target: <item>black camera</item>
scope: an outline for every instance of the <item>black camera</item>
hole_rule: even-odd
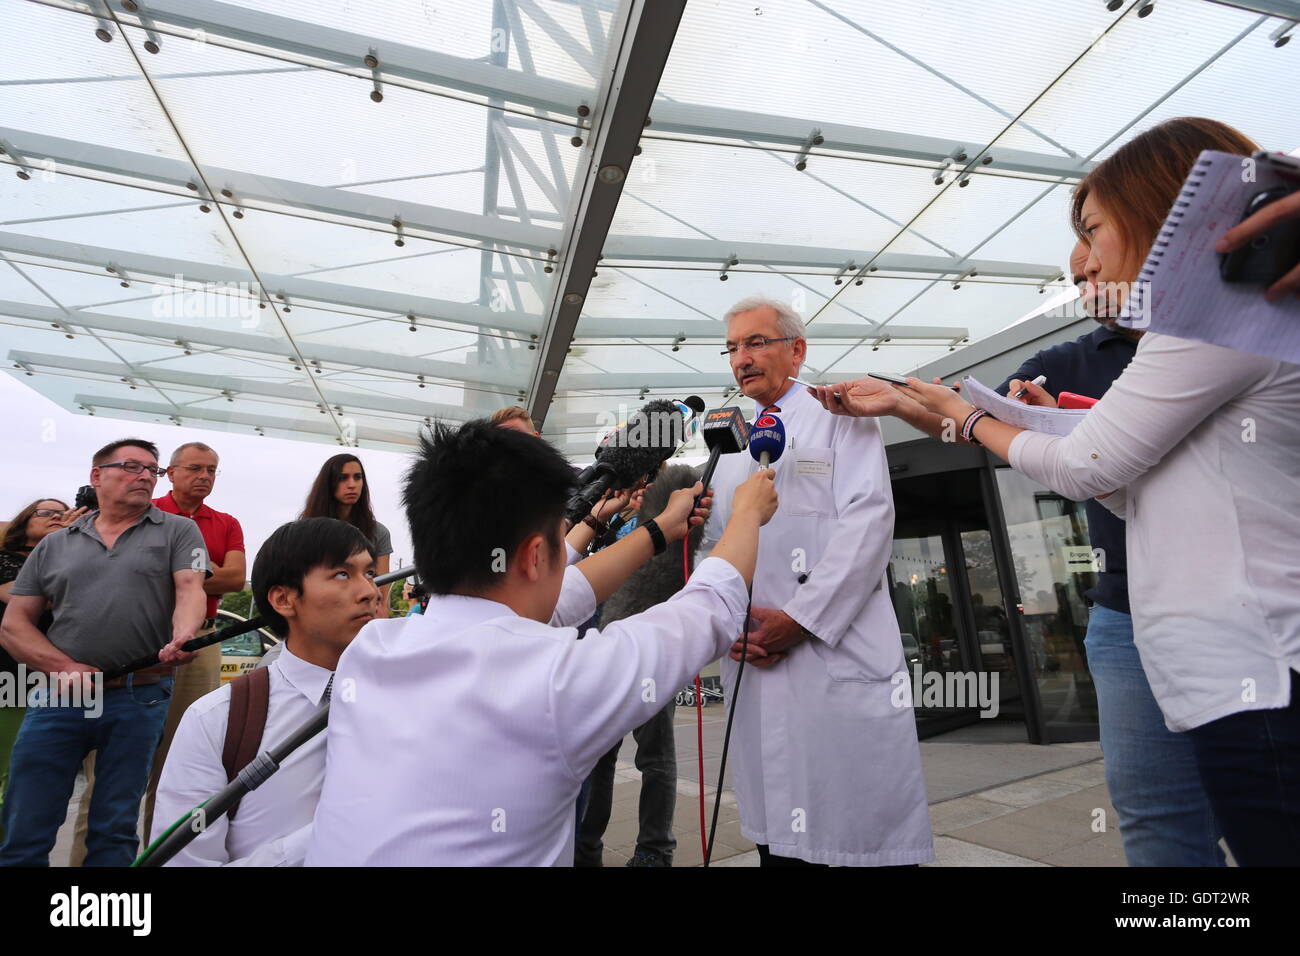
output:
[[[1234,251],[1220,256],[1220,272],[1223,281],[1270,285],[1300,263],[1300,220],[1292,219],[1280,223]],[[1279,185],[1256,193],[1250,198],[1241,217],[1243,221],[1263,207],[1284,197],[1300,188],[1295,185]]]
[[[87,485],[79,487],[74,500],[74,509],[86,508],[92,511],[98,509],[98,503],[96,491],[93,486]]]

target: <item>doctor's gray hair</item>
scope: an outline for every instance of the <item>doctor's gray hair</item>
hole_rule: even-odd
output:
[[[777,316],[777,327],[780,337],[805,338],[806,334],[802,318],[788,303],[770,298],[760,294],[744,298],[731,307],[723,316],[724,322],[727,326],[737,315],[765,307],[773,309]]]

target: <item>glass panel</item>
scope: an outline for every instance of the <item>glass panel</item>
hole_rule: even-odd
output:
[[[1053,728],[1090,727],[1098,722],[1095,691],[1086,663],[1084,643],[1087,627],[1087,604],[1084,593],[1095,584],[1094,564],[1083,504],[1069,501],[1007,467],[996,472],[1022,605],[1022,620],[1048,734]]]
[[[634,161],[612,229],[613,234],[718,239],[843,248],[845,265],[854,254],[861,265],[863,249],[879,249],[935,190],[924,169],[817,156],[803,173],[795,170],[795,157],[784,152],[660,140],[645,137],[642,155]],[[929,244],[924,254],[940,254],[942,250]],[[751,201],[756,194],[764,197],[762,202]]]
[[[1009,624],[1005,610],[1000,578],[990,532],[986,527],[961,532],[961,540],[969,586],[976,642],[982,669],[996,675],[1001,713],[1024,713]]]
[[[1268,130],[1296,134],[1294,121],[1269,98],[1251,92],[1289,83],[1296,70],[1296,50],[1275,49],[1267,35],[1279,22],[1229,5],[1194,0],[1159,3],[1151,15],[1140,19],[1129,4],[1113,29],[1035,103],[1020,125],[1008,131],[993,148],[1036,149],[1035,140],[1024,124],[1046,132],[1080,156],[1103,158],[1133,135],[1126,130],[1136,122],[1135,132],[1177,115],[1203,115],[1229,122],[1241,122],[1248,135],[1263,135]]]
[[[964,669],[954,609],[952,588],[942,536],[936,534],[894,538],[889,568],[889,578],[895,612],[899,625],[909,679],[924,686],[923,677],[915,677],[916,672],[958,672]],[[925,699],[914,699],[914,707],[927,710],[944,709],[927,706]]]
[[[373,41],[389,41],[426,49],[468,60],[481,60],[508,52],[511,69],[521,69],[521,56],[528,61],[527,73],[593,87],[592,67],[598,68],[604,58],[614,4],[584,0],[578,3],[544,0],[528,5],[525,16],[512,18],[504,28],[496,28],[500,21],[493,16],[496,3],[479,0],[414,4],[406,0],[371,0],[361,10],[350,0],[277,0],[274,12],[292,19],[358,34],[357,44],[364,50]],[[259,10],[267,8],[264,0],[230,0],[233,4]]]
[[[855,0],[791,4],[732,1],[688,5],[658,94],[664,98],[808,119],[810,130],[817,120],[987,142],[1006,124],[1005,112],[1018,112],[1097,35],[1112,16],[1101,2],[1034,4],[1008,0],[980,3],[977,16],[962,0],[940,0],[923,5]],[[719,44],[719,38],[742,38],[743,42]]]
[[[78,142],[184,161],[186,156],[120,34],[114,29],[107,44],[96,37],[97,19],[35,3],[8,2],[3,3],[4,27],[3,55],[0,59],[0,100],[2,106],[0,134],[22,153],[25,132],[60,137],[75,149]]]

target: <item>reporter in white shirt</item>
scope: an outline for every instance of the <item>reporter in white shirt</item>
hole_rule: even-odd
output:
[[[575,822],[574,807],[582,781],[611,745],[654,713],[695,672],[727,651],[742,623],[760,529],[777,507],[770,473],[760,474],[737,490],[728,531],[685,588],[670,601],[579,639],[574,628],[549,627],[565,572],[564,513],[573,471],[549,445],[482,421],[453,430],[440,425],[422,439],[422,448],[407,477],[404,498],[421,578],[432,597],[425,615],[370,623],[340,660],[331,707],[326,776],[307,857],[307,865],[572,865]],[[697,487],[676,492],[658,519],[576,566],[597,598],[607,596],[638,565],[704,518],[692,505]]]
[[[332,518],[308,518],[282,525],[259,549],[252,572],[253,598],[272,631],[283,638],[282,651],[269,666],[270,691],[261,752],[287,737],[319,709],[341,653],[365,624],[375,617],[378,597],[374,582],[376,562],[371,543],[351,524]],[[277,773],[242,799],[235,819],[205,820],[205,830],[168,862],[173,866],[264,866],[301,865],[323,776],[325,737],[322,733],[288,756]],[[193,702],[182,717],[160,779],[152,838],[156,839],[168,826],[228,784],[222,758],[230,714],[231,687],[227,684]]]
[[[1300,865],[1300,522],[1300,365],[1147,331],[1127,369],[1067,438],[1023,431],[986,416],[972,422],[971,435],[1018,470],[1077,501],[1094,496],[1127,522],[1128,563],[1136,646],[1169,730],[1188,732],[1212,808],[1240,865]],[[1197,154],[1215,143],[1198,141],[1195,131],[1174,140],[1160,126],[1136,138],[1091,173],[1076,190],[1073,225],[1091,248],[1086,270],[1090,295],[1123,298],[1159,225],[1156,215],[1140,216],[1142,208],[1168,209]],[[824,407],[841,414],[899,414],[898,401],[915,403],[962,426],[975,409],[946,387],[911,379],[891,397],[864,383],[844,383],[814,390]],[[1174,122],[1211,131],[1222,124],[1191,119]],[[1054,404],[1039,387],[1027,384],[1038,404]],[[1179,158],[1174,172],[1160,177],[1172,156]]]

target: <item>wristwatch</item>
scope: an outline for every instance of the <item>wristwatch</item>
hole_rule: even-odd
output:
[[[597,538],[603,537],[608,531],[608,525],[600,521],[590,514],[582,518],[582,523],[592,529]]]

